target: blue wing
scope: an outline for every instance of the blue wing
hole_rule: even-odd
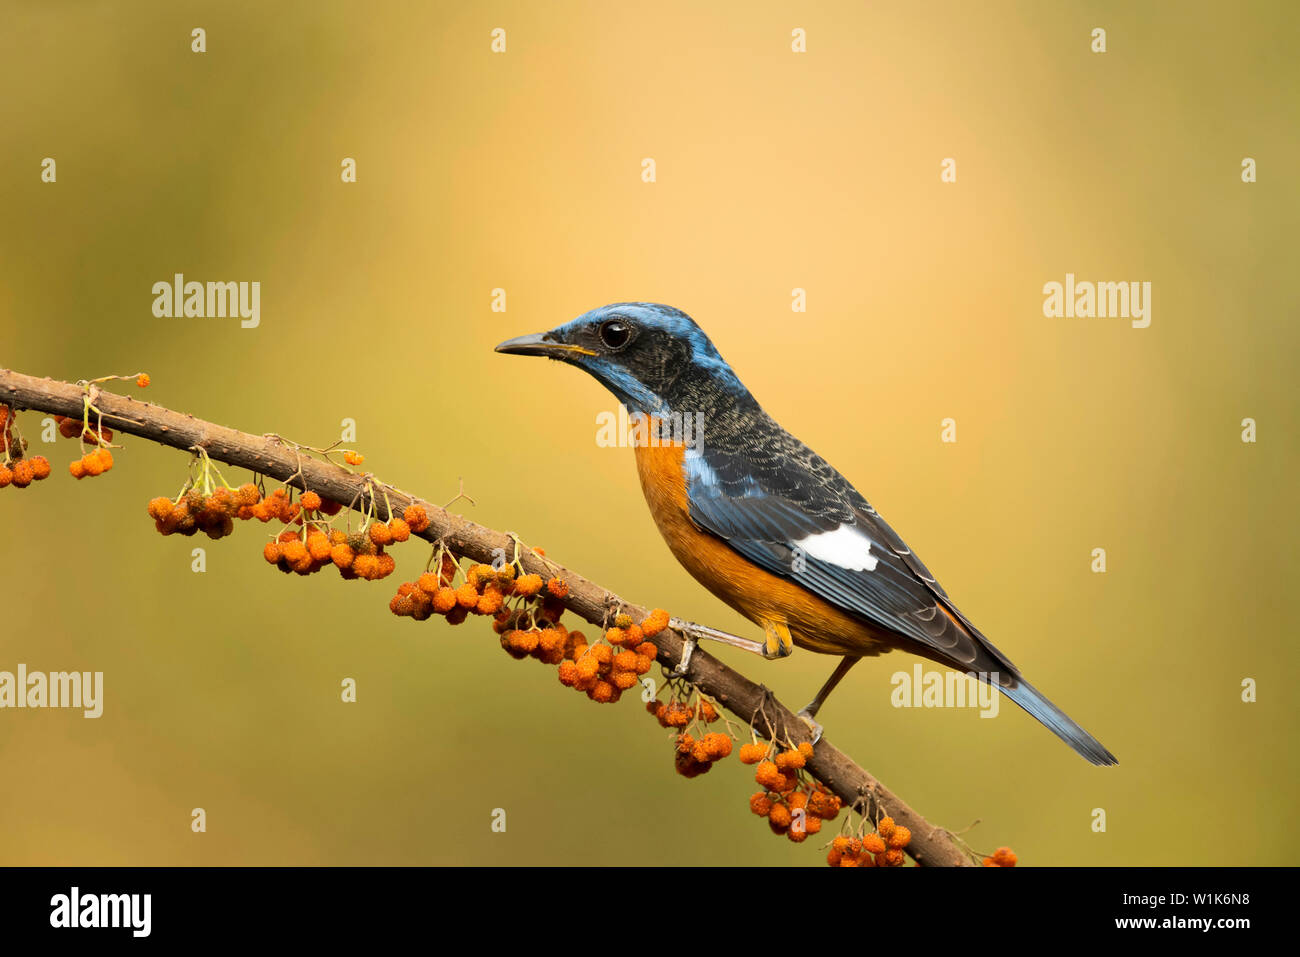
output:
[[[928,570],[853,486],[824,460],[768,419],[772,429],[762,429],[763,442],[754,441],[755,430],[729,442],[706,441],[701,448],[687,449],[684,460],[690,514],[694,523],[725,541],[741,555],[773,574],[796,583],[845,613],[913,640],[963,668],[1005,669],[1015,674],[1014,666],[958,612]]]

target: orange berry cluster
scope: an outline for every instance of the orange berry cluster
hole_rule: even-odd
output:
[[[83,455],[80,459],[69,464],[69,472],[76,479],[99,476],[113,467],[113,457],[108,445],[114,436],[112,430],[106,427],[87,426],[82,419],[57,415],[53,418],[57,424],[60,435],[66,438],[78,438],[83,442],[94,443],[96,447]]]
[[[25,488],[33,482],[47,478],[51,472],[50,462],[43,456],[25,457],[23,443],[14,433],[12,412],[7,405],[0,404],[0,489],[12,485],[18,488]]]
[[[1012,849],[1004,846],[997,849],[994,854],[983,859],[983,866],[990,867],[1012,867],[1016,866],[1018,858]]]
[[[702,697],[696,705],[691,705],[674,698],[666,704],[657,700],[653,700],[647,704],[647,711],[655,716],[662,727],[669,728],[684,728],[697,719],[709,723],[716,721],[720,716],[713,704]]]
[[[717,732],[709,732],[696,739],[688,732],[684,732],[676,737],[675,767],[678,773],[687,778],[694,778],[710,770],[713,763],[730,755],[733,748],[732,738],[728,734]]]
[[[838,836],[832,843],[827,856],[828,865],[834,867],[896,867],[904,864],[904,850],[910,841],[911,833],[909,829],[896,823],[889,817],[884,817],[878,824],[875,832],[862,837]]]
[[[25,488],[33,482],[45,479],[51,474],[51,467],[49,461],[43,456],[37,456],[30,458],[20,459],[10,465],[0,464],[0,489],[12,484],[15,488]]]
[[[157,497],[149,501],[146,511],[154,520],[156,530],[164,536],[174,534],[191,536],[201,531],[215,540],[232,534],[234,518],[246,519],[252,517],[250,511],[262,498],[256,486],[248,483],[236,490],[221,488],[207,495],[193,488],[183,494],[175,501],[165,497]]]
[[[742,763],[756,765],[755,780],[764,790],[751,795],[749,803],[751,811],[761,817],[766,817],[773,833],[786,836],[793,843],[801,843],[811,834],[820,833],[823,821],[834,820],[842,806],[840,799],[819,782],[805,778],[802,769],[813,754],[813,745],[804,741],[796,748],[777,751],[767,744],[754,743],[742,746],[739,757]]]
[[[69,463],[69,472],[74,478],[79,479],[98,476],[111,469],[114,463],[111,451],[106,447],[101,446],[83,455],[81,459]]]
[[[604,632],[601,638],[589,645],[582,643],[571,646],[558,664],[558,678],[561,684],[587,694],[590,699],[599,703],[614,703],[621,699],[623,692],[639,684],[641,677],[650,671],[659,651],[652,642],[646,641],[643,629],[625,616],[619,616],[626,619],[621,628],[618,622]]]
[[[220,487],[206,494],[192,487],[173,500],[160,496],[149,501],[147,509],[161,535],[192,535],[202,531],[215,540],[231,534],[235,520],[279,521],[296,527],[285,529],[263,548],[263,559],[286,573],[311,574],[332,564],[344,579],[380,580],[395,571],[395,559],[384,550],[390,543],[408,541],[413,531],[424,531],[430,523],[426,512],[420,505],[409,506],[402,517],[393,517],[387,522],[372,521],[360,531],[352,534],[330,527],[326,517],[337,515],[344,506],[309,489],[294,502],[288,489],[283,487],[266,496],[251,482],[238,488]]]
[[[263,548],[263,558],[283,572],[310,575],[332,565],[344,580],[381,580],[395,572],[395,558],[384,550],[386,545],[409,540],[413,526],[406,518],[424,514],[417,506],[407,507],[407,516],[390,518],[388,522],[372,521],[361,530],[353,533],[331,527],[322,517],[336,515],[343,506],[312,491],[304,492],[297,503],[290,502],[286,490],[281,488],[268,498],[253,506],[251,515],[265,522],[275,517],[301,527],[286,529]],[[421,531],[429,524],[425,516]]]
[[[451,624],[460,624],[471,614],[496,616],[503,611],[506,597],[511,594],[515,584],[515,566],[504,566],[500,571],[487,564],[475,564],[464,571],[464,582],[458,587],[455,580],[460,567],[458,559],[450,552],[444,550],[436,563],[438,570],[425,572],[414,582],[403,582],[388,606],[395,615],[423,621],[435,614],[443,616]],[[409,508],[403,518],[410,520],[419,518]],[[418,521],[410,527],[417,528]]]
[[[59,415],[55,415],[54,420],[57,425],[60,435],[66,438],[79,438],[83,441],[101,445],[111,442],[114,433],[107,427],[98,428],[85,425],[82,418]]]

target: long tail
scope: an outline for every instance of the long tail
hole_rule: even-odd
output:
[[[1118,759],[1095,739],[1033,687],[1022,679],[1018,679],[1018,684],[1015,688],[1000,687],[1004,694],[1052,731],[1080,755],[1094,765],[1105,766],[1118,764]]]

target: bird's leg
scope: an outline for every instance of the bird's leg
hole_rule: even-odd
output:
[[[669,623],[671,627],[683,634],[685,638],[681,660],[674,670],[676,674],[685,674],[688,667],[691,655],[698,640],[705,639],[713,640],[754,653],[765,654],[763,643],[733,635],[707,626],[672,618]]]
[[[813,733],[813,741],[814,745],[820,738],[824,729],[815,721],[815,717],[828,696],[853,666],[861,659],[857,656],[844,656],[841,660],[832,674],[817,693],[813,700],[797,713],[809,726]]]

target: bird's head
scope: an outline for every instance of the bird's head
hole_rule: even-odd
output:
[[[687,388],[697,398],[703,389],[740,397],[748,394],[702,330],[688,315],[670,306],[648,303],[616,303],[596,309],[549,331],[508,340],[495,347],[498,353],[544,356],[572,364],[588,372],[608,388],[630,410],[658,416],[670,411]]]

